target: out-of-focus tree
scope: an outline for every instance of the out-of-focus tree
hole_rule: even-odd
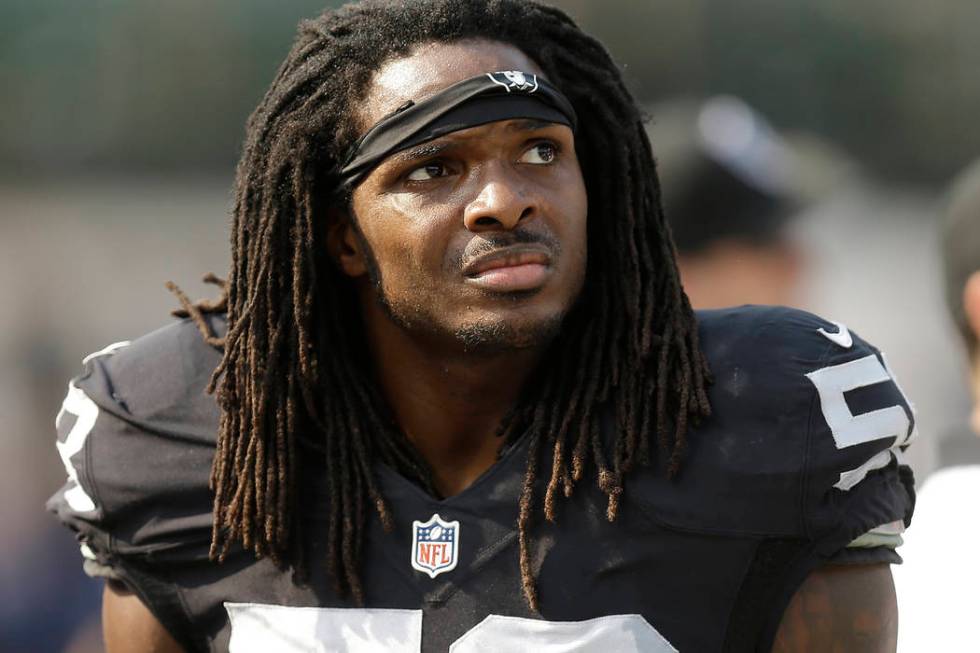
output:
[[[110,172],[166,171],[177,172],[230,167],[236,160],[246,117],[259,99],[289,47],[299,19],[323,10],[324,0],[294,0],[289,3],[272,3],[261,0],[218,0],[205,3],[181,0],[160,3],[147,0],[96,0],[80,3],[69,0],[8,0],[0,4],[0,79],[5,92],[0,95],[0,173],[22,175],[103,170]]]
[[[719,94],[739,95],[770,118],[778,128],[813,132],[840,143],[881,176],[897,180],[941,184],[980,151],[980,134],[975,117],[980,114],[980,77],[975,73],[980,56],[980,3],[970,0],[938,0],[928,3],[911,0],[661,0],[640,3],[633,0],[555,0],[602,39],[625,68],[637,96],[648,101],[679,95],[701,97]]]
[[[973,123],[980,110],[980,79],[975,72],[980,56],[980,4],[974,0],[738,0],[554,0],[604,41],[624,67],[638,99],[648,102],[679,95],[702,97],[719,94],[739,95],[772,119],[777,128],[810,131],[843,144],[871,169],[896,181],[941,182],[980,152],[980,131]],[[0,174],[73,173],[80,171],[192,171],[229,168],[235,161],[246,115],[254,106],[289,45],[298,18],[320,12],[327,1],[212,0],[208,1],[93,0],[84,4],[67,0],[4,0],[0,12]]]

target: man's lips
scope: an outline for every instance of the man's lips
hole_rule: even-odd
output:
[[[550,271],[551,261],[550,253],[542,247],[521,245],[500,249],[478,257],[465,265],[463,271],[469,282],[489,290],[504,292],[536,289],[543,285]]]

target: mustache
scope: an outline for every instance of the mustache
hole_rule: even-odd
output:
[[[459,252],[452,257],[451,268],[455,271],[461,272],[468,263],[479,257],[517,245],[526,245],[531,244],[543,246],[549,253],[554,262],[560,256],[561,248],[559,241],[555,236],[547,232],[536,232],[523,229],[505,233],[493,234],[475,237]]]

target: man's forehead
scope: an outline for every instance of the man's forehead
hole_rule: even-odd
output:
[[[386,62],[373,77],[370,88],[361,109],[362,128],[366,128],[388,115],[409,100],[416,101],[422,100],[455,83],[484,73],[502,70],[518,70],[541,74],[540,67],[519,49],[509,44],[482,39],[470,39],[451,43],[428,43],[417,47],[406,56]]]

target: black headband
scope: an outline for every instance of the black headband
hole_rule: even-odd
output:
[[[483,74],[457,83],[418,103],[408,102],[374,125],[354,144],[340,168],[341,186],[353,187],[373,168],[389,155],[449,133],[497,121],[519,118],[536,119],[567,125],[574,131],[576,127],[576,114],[570,102],[560,91],[546,81],[533,74],[516,71],[505,71]]]

